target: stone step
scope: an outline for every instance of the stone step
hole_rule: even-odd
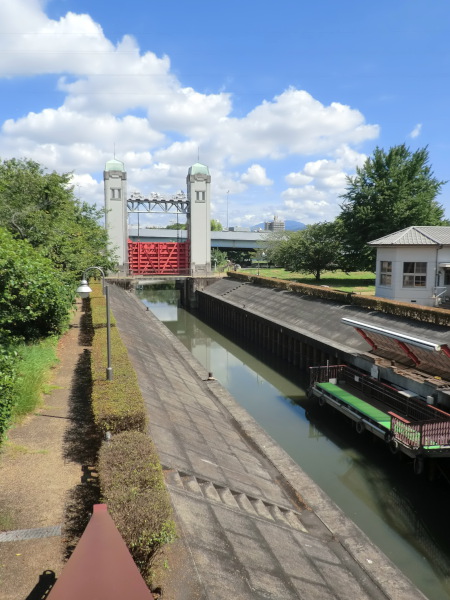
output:
[[[175,470],[166,470],[164,473],[166,482],[168,485],[172,485],[176,487],[183,488],[184,488],[179,472]]]
[[[307,533],[307,530],[302,523],[300,519],[300,516],[292,511],[287,511],[284,515],[287,521],[291,527],[299,531],[301,531]]]
[[[254,507],[257,514],[261,517],[274,521],[274,519],[272,515],[266,506],[260,499],[255,499],[257,500],[252,500],[252,503]]]
[[[204,495],[207,499],[212,500],[217,502],[221,502],[221,498],[215,486],[210,482],[206,482],[202,484],[201,483],[201,487]]]
[[[222,488],[218,487],[217,490],[221,499],[223,503],[231,508],[240,509],[240,507],[235,498],[229,489],[230,488]]]
[[[183,476],[182,478],[182,482],[185,489],[197,495],[203,496],[202,490],[195,476]]]
[[[244,493],[240,493],[235,496],[235,498],[237,502],[241,509],[253,515],[257,515],[256,511],[252,503],[249,499]]]
[[[164,473],[167,484],[177,488],[180,488],[211,501],[223,504],[229,508],[236,510],[243,511],[253,516],[265,519],[300,531],[307,532],[307,530],[303,524],[299,513],[286,507],[276,505],[248,495],[243,492],[232,490],[223,485],[209,481],[191,474],[164,467]]]
[[[275,521],[277,521],[281,522],[286,525],[289,525],[289,523],[285,517],[280,509],[280,508],[275,505],[272,505],[267,507],[272,516]]]

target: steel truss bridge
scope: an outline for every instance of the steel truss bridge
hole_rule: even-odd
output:
[[[154,192],[149,195],[149,197],[145,197],[139,193],[133,193],[127,201],[128,212],[137,213],[160,212],[164,213],[189,214],[189,202],[183,191],[181,191],[170,197],[165,196]]]

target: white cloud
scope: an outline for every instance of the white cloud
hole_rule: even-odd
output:
[[[273,181],[267,177],[265,168],[258,164],[253,164],[248,168],[246,172],[241,175],[241,181],[247,184],[261,186],[265,186],[272,185]]]
[[[347,174],[353,172],[356,166],[360,166],[366,161],[366,156],[353,150],[346,145],[342,145],[333,152],[334,159],[323,159],[307,162],[301,171],[288,174],[285,178],[286,182],[291,186],[282,193],[285,208],[294,211],[298,219],[304,222],[312,222],[332,219],[339,213],[340,195],[345,191]]]
[[[420,123],[418,123],[411,132],[410,131],[409,137],[414,138],[418,137],[420,135],[422,128],[422,124]]]
[[[63,94],[62,105],[29,112],[20,118],[5,120],[0,130],[0,157],[30,157],[51,169],[66,172],[71,170],[87,196],[102,202],[101,185],[96,183],[91,173],[100,173],[115,149],[117,157],[124,161],[128,172],[129,191],[176,191],[185,186],[187,167],[196,161],[200,149],[200,160],[209,165],[213,176],[213,206],[223,213],[228,190],[246,214],[280,213],[279,196],[284,200],[284,211],[294,211],[301,220],[323,218],[324,205],[336,213],[336,198],[345,185],[345,174],[366,158],[353,147],[378,136],[378,125],[367,124],[361,112],[338,102],[326,105],[313,98],[307,91],[290,88],[256,106],[242,118],[232,117],[233,97],[224,91],[207,94],[183,86],[172,71],[169,57],[141,51],[134,37],[126,35],[116,44],[107,39],[101,26],[88,15],[69,12],[58,20],[50,19],[44,12],[45,0],[0,0],[0,21],[6,34],[0,36],[0,77],[55,75],[55,98]],[[281,195],[280,182],[269,178],[266,172],[274,173],[274,162],[280,163],[285,157],[305,157],[306,163],[298,172],[290,172],[284,177],[288,187]],[[250,186],[271,186],[270,206],[255,208]]]

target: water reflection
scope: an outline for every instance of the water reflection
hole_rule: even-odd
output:
[[[407,458],[400,462],[399,456],[390,455],[386,446],[381,441],[366,434],[358,436],[343,416],[309,402],[306,396],[306,374],[288,367],[284,363],[245,345],[242,340],[234,340],[219,333],[191,314],[177,307],[178,297],[175,290],[158,291],[145,289],[138,292],[142,300],[167,326],[205,367],[293,458],[342,509],[431,600],[450,599],[450,522],[447,515],[450,498],[450,488],[447,482],[439,481],[431,483],[425,478],[415,476]]]

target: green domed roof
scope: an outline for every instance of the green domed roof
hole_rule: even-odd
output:
[[[106,163],[105,167],[105,171],[120,171],[124,172],[125,170],[124,163],[116,159],[111,159]]]
[[[209,175],[209,169],[207,166],[197,162],[189,168],[188,174],[191,175],[200,174]]]

